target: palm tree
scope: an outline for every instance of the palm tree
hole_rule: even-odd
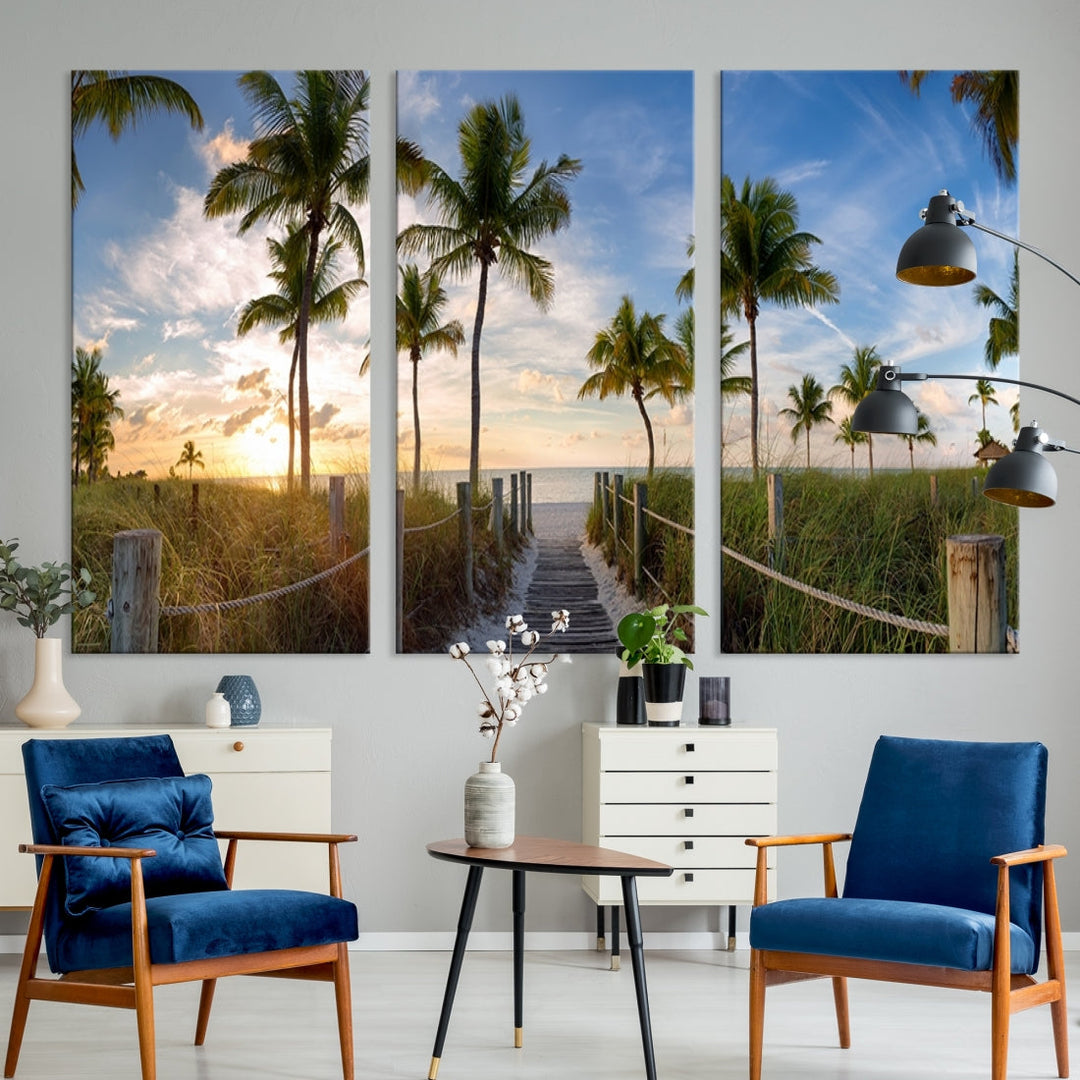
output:
[[[77,347],[72,369],[72,430],[73,480],[78,485],[81,463],[85,459],[87,483],[93,483],[105,466],[108,452],[116,446],[111,424],[113,420],[124,417],[124,411],[118,404],[119,390],[110,390],[108,376],[99,370],[102,357],[99,347],[89,352]]]
[[[78,166],[74,143],[95,122],[102,122],[115,142],[126,129],[134,129],[140,120],[159,110],[186,115],[194,130],[202,130],[203,118],[195,101],[182,86],[170,79],[149,75],[133,75],[123,71],[100,71],[72,70],[71,75],[72,195],[72,211],[76,208],[81,193],[85,189]]]
[[[981,402],[982,418],[982,429],[986,429],[986,408],[988,404],[998,404],[995,394],[995,388],[990,381],[979,378],[976,382],[976,391],[968,399],[969,404],[977,402]]]
[[[414,431],[413,489],[418,491],[420,483],[421,453],[421,433],[418,397],[418,377],[419,363],[425,352],[446,350],[456,357],[458,346],[465,342],[464,328],[457,319],[441,323],[448,296],[441,286],[438,276],[432,270],[422,275],[415,263],[399,267],[401,285],[397,300],[396,329],[396,346],[398,351],[408,351],[412,369],[412,396]]]
[[[876,346],[858,346],[854,349],[852,361],[843,365],[840,370],[840,381],[829,390],[830,398],[837,397],[847,405],[854,409],[864,397],[874,389],[877,371],[881,364],[881,360],[876,351]],[[872,434],[867,433],[869,472],[871,479],[874,471]]]
[[[1003,299],[987,286],[981,283],[976,285],[974,296],[976,303],[993,312],[988,325],[988,334],[984,349],[985,363],[990,370],[996,370],[1002,359],[1019,354],[1019,300],[1018,296],[1019,286],[1018,253],[1015,250],[1007,300]]]
[[[781,190],[770,176],[753,184],[747,176],[739,193],[726,173],[721,184],[721,315],[741,315],[747,323],[750,337],[750,432],[752,464],[755,478],[759,472],[758,421],[760,384],[757,351],[757,320],[762,304],[771,303],[787,308],[838,302],[840,286],[833,274],[814,265],[810,259],[812,245],[820,243],[818,237],[798,229],[798,205],[794,194]]]
[[[733,374],[733,369],[736,363],[749,350],[749,340],[733,345],[731,343],[733,335],[727,323],[721,320],[721,399],[733,398],[750,394],[752,387],[750,376]]]
[[[307,257],[300,308],[296,322],[301,472],[302,491],[310,493],[310,413],[308,379],[308,332],[319,249],[323,233],[348,245],[355,255],[360,278],[364,273],[363,239],[352,209],[367,200],[370,180],[367,128],[368,77],[361,71],[297,71],[294,96],[289,99],[275,78],[266,71],[247,72],[238,82],[253,110],[256,133],[243,160],[221,168],[212,180],[204,202],[204,213],[209,219],[243,211],[238,231],[242,234],[263,219],[286,225],[293,219],[302,219],[307,236]],[[397,145],[397,181],[400,190],[419,190],[426,175],[426,163],[416,146],[399,138]]]
[[[853,429],[851,425],[851,417],[847,416],[841,420],[836,434],[833,441],[843,443],[849,448],[851,456],[851,467],[853,474],[855,470],[855,446],[867,442],[867,433]]]
[[[478,295],[472,335],[470,417],[470,480],[475,490],[479,478],[480,398],[480,344],[486,308],[490,268],[494,265],[511,284],[524,289],[541,310],[549,309],[554,299],[554,274],[551,262],[527,249],[542,238],[568,226],[571,210],[567,184],[581,171],[580,161],[561,154],[553,166],[544,161],[529,175],[531,149],[518,99],[509,94],[499,101],[481,102],[468,111],[457,129],[462,174],[458,180],[431,162],[428,175],[429,198],[439,214],[439,224],[412,224],[398,236],[399,248],[406,254],[426,253],[438,278],[467,279],[479,267]]]
[[[202,453],[203,452],[195,450],[195,445],[193,440],[186,440],[183,446],[183,450],[176,464],[178,466],[187,465],[189,470],[189,482],[192,478],[193,467],[197,465],[204,470],[205,466]]]
[[[960,71],[953,77],[950,88],[952,99],[957,104],[969,102],[975,105],[976,110],[971,122],[974,130],[982,141],[992,165],[1001,180],[1011,185],[1016,182],[1016,153],[1019,123],[1019,85],[1018,70],[995,70],[973,71]],[[930,72],[925,70],[900,71],[901,80],[917,95]]]
[[[930,428],[929,418],[920,410],[916,406],[917,422],[917,434],[904,434],[897,437],[907,442],[911,471],[914,472],[914,446],[915,442],[932,446],[937,446],[937,436]]]
[[[655,461],[655,448],[652,424],[644,402],[658,396],[670,404],[674,404],[683,388],[692,382],[683,349],[663,333],[664,315],[637,314],[631,297],[624,294],[618,310],[607,327],[597,332],[594,342],[585,359],[594,371],[579,388],[578,398],[630,395],[636,403],[645,428],[648,444],[648,478],[652,477]]]
[[[823,423],[834,423],[831,417],[832,403],[827,397],[824,389],[813,375],[804,374],[801,386],[791,385],[788,389],[788,398],[792,403],[791,407],[781,409],[778,415],[790,417],[793,421],[791,432],[792,441],[797,442],[800,432],[805,433],[806,451],[806,468],[810,469],[810,435],[813,427]]]
[[[278,284],[278,291],[250,300],[240,312],[236,334],[242,337],[257,326],[280,328],[279,341],[283,344],[293,341],[287,399],[289,437],[287,489],[293,491],[296,423],[294,386],[299,354],[297,327],[302,300],[307,256],[306,229],[294,220],[288,224],[288,233],[284,241],[268,238],[267,243],[270,260],[274,268],[268,276]],[[312,283],[312,300],[309,322],[314,323],[344,320],[348,314],[349,302],[366,283],[360,276],[343,282],[335,282],[336,261],[342,245],[340,241],[331,239],[319,252]]]
[[[1010,417],[1014,434],[1019,432],[1021,424],[1020,419],[1020,403],[1019,398],[1011,405],[1009,412]]]

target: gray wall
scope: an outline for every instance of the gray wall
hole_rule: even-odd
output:
[[[243,658],[260,687],[267,717],[334,726],[334,826],[361,834],[346,862],[348,891],[359,899],[365,931],[447,930],[456,919],[460,872],[425,856],[425,841],[460,834],[461,784],[483,754],[468,680],[443,657],[397,657],[393,650],[394,371],[393,72],[398,68],[693,68],[696,72],[698,332],[702,357],[718,351],[717,281],[719,73],[722,68],[1020,68],[1022,83],[1021,221],[1024,237],[1080,268],[1080,213],[1074,194],[1080,158],[1074,115],[1080,96],[1080,8],[1071,0],[879,3],[874,0],[763,0],[547,0],[546,4],[468,0],[440,3],[323,0],[317,5],[245,0],[145,4],[142,0],[97,0],[92,4],[40,0],[3,6],[0,19],[3,146],[0,293],[0,449],[0,535],[19,535],[28,559],[67,557],[69,524],[67,407],[70,339],[68,73],[75,66],[130,68],[366,67],[372,71],[373,287],[372,653],[363,657]],[[877,733],[996,739],[1039,738],[1052,752],[1048,836],[1080,850],[1074,670],[1078,567],[1074,539],[1080,525],[1080,463],[1061,455],[1061,505],[1023,517],[1020,571],[1024,652],[1017,657],[720,657],[715,619],[700,622],[698,669],[732,676],[739,720],[781,732],[780,830],[841,830],[852,823],[868,755]],[[552,687],[505,743],[504,764],[519,784],[519,832],[575,838],[580,828],[580,722],[612,710],[613,660],[581,658],[554,674]],[[80,723],[191,723],[220,675],[242,662],[219,657],[68,657],[64,677],[85,711]],[[1076,392],[1076,287],[1040,261],[1024,256],[1024,376]],[[698,396],[698,599],[709,609],[719,608],[719,447],[716,371],[702,363]],[[591,915],[582,893],[562,882],[538,881],[531,889],[531,930],[584,930]],[[0,621],[0,720],[8,722],[32,675],[32,640],[8,617]],[[476,929],[507,929],[510,896],[494,881],[481,898]],[[1080,932],[1080,858],[1061,868],[1065,929]],[[646,928],[711,929],[711,915],[692,909],[646,912]],[[1080,415],[1055,399],[1037,401],[1038,420],[1056,434],[1080,433]],[[818,861],[785,862],[784,892],[820,887]]]

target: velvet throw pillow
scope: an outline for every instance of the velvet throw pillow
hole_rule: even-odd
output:
[[[211,781],[207,775],[188,776],[123,780],[68,786],[44,785],[40,792],[58,840],[63,846],[149,848],[158,854],[141,862],[147,897],[227,889],[219,848],[212,829]],[[66,884],[65,911],[75,916],[130,901],[131,864],[129,859],[71,855],[62,860]]]

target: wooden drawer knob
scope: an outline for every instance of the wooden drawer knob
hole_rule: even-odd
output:
[[[245,748],[245,743],[241,741],[237,741],[233,743],[233,750],[237,752],[242,752]]]

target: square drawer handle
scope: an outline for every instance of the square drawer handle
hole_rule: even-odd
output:
[[[692,742],[685,744],[685,751],[689,753],[695,752],[695,744]]]
[[[683,879],[685,883],[693,883],[694,879],[694,873],[683,873]]]
[[[684,840],[684,850],[687,851],[694,850],[695,845],[693,840]]]
[[[685,818],[694,818],[694,808],[685,808],[683,812]]]
[[[686,785],[693,785],[695,781],[694,775],[688,775],[683,778]]]

